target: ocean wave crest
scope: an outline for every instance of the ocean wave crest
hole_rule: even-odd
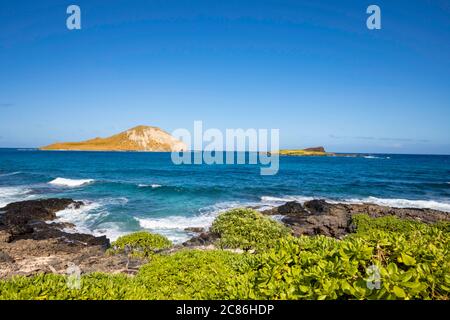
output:
[[[159,188],[163,186],[159,184],[138,184],[138,187],[141,188],[149,188],[147,187],[155,188]]]
[[[363,157],[366,159],[390,159],[390,157],[386,157],[386,158],[378,156],[368,155]]]
[[[20,201],[30,199],[34,196],[32,195],[31,194],[32,190],[26,187],[20,186],[16,187],[0,187],[0,208],[1,208],[12,202]]]
[[[135,218],[139,223],[142,228],[154,230],[167,229],[174,229],[183,230],[190,227],[201,227],[205,228],[210,226],[215,217],[213,216],[202,215],[198,216],[171,216],[160,218]]]
[[[186,241],[191,237],[184,229],[191,227],[209,228],[209,227],[215,219],[215,215],[201,215],[197,216],[171,216],[159,218],[142,218],[134,217],[139,223],[140,227],[155,233],[161,234],[165,236],[170,240],[176,243],[180,243]]]
[[[98,217],[98,215],[102,213],[102,211],[96,213],[95,215],[92,211],[98,210],[102,207],[100,203],[96,202],[83,201],[84,205],[77,208],[73,206],[70,206],[63,210],[56,212],[57,222],[62,222],[71,223],[76,226],[76,231],[85,232],[89,230],[86,225],[88,221]]]
[[[357,204],[370,203],[384,206],[388,206],[398,208],[414,208],[431,209],[438,210],[446,212],[450,212],[450,202],[431,200],[420,200],[398,199],[379,198],[371,196],[372,197],[360,198],[354,198],[339,200],[333,199],[329,199],[320,197],[330,203],[342,203]],[[283,204],[290,201],[296,201],[302,203],[318,198],[319,197],[293,196],[277,197],[267,196],[263,196],[260,200],[264,203],[273,204],[276,206]]]
[[[55,179],[49,182],[49,184],[58,186],[71,187],[77,187],[88,184],[92,183],[96,180],[92,179],[70,179],[58,177],[58,178]]]
[[[263,196],[260,198],[263,203],[271,204],[271,203],[275,205],[279,203],[282,204],[286,202],[292,201],[296,201],[302,203],[315,199],[313,197],[301,196],[287,196],[281,197],[267,196]]]
[[[199,214],[192,216],[171,216],[154,218],[140,217],[136,217],[134,218],[139,224],[141,228],[163,235],[175,243],[180,243],[188,240],[192,235],[185,231],[186,228],[198,227],[208,229],[211,225],[216,217],[221,213],[234,208],[247,206],[248,205],[237,202],[221,202],[216,204],[199,209]]]
[[[414,208],[431,209],[438,210],[446,212],[450,212],[450,203],[446,202],[441,202],[434,200],[420,200],[398,199],[391,199],[372,197],[368,197],[361,199],[351,199],[344,201],[350,203],[371,203],[379,205],[394,207],[399,208]]]
[[[16,175],[21,173],[22,172],[18,171],[17,172],[5,173],[0,174],[0,177],[11,176]]]
[[[72,233],[79,233],[90,234],[96,236],[106,236],[110,241],[114,241],[121,236],[127,234],[128,232],[121,229],[119,222],[110,222],[102,223],[93,228],[93,226],[100,220],[110,214],[105,207],[105,203],[111,203],[110,200],[102,200],[98,202],[92,202],[83,200],[84,205],[78,208],[71,206],[56,213],[57,218],[54,222],[62,222],[74,224],[74,227],[68,227],[64,229],[65,232]]]

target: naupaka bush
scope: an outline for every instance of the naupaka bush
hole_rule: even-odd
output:
[[[217,245],[222,248],[238,248],[246,250],[254,249],[259,250],[263,250],[274,245],[276,241],[289,235],[289,229],[280,223],[271,219],[252,209],[233,209],[218,216],[213,223],[210,231],[220,236]]]
[[[324,236],[309,236],[293,237],[282,225],[252,210],[241,209],[228,212],[218,217],[212,228],[221,235],[220,245],[229,248],[257,248],[255,252],[236,253],[224,250],[206,250],[186,249],[173,253],[155,250],[169,246],[168,240],[140,235],[120,239],[119,244],[138,243],[143,252],[149,252],[152,259],[134,276],[95,273],[82,276],[80,290],[69,289],[64,275],[39,275],[32,277],[19,277],[0,281],[0,299],[441,299],[448,300],[450,296],[450,244],[449,223],[428,224],[391,217],[371,218],[366,215],[357,215],[352,218],[357,230],[340,240]],[[372,277],[375,269],[378,277]]]

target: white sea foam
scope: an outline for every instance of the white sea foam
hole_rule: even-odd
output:
[[[214,215],[201,215],[197,216],[190,216],[192,217],[184,216],[171,216],[160,218],[134,218],[139,222],[140,226],[146,229],[156,230],[163,229],[174,229],[183,230],[190,227],[202,227],[206,228],[211,224],[215,217]]]
[[[92,234],[96,236],[106,236],[111,242],[116,240],[121,236],[122,236],[127,234],[131,232],[124,231],[118,223],[110,222],[105,222],[107,223],[102,223],[102,224],[92,231]]]
[[[221,213],[230,209],[249,205],[236,202],[223,202],[208,206],[200,209],[198,215],[192,216],[171,216],[156,218],[146,218],[134,217],[139,223],[140,227],[147,230],[164,235],[174,242],[179,243],[184,242],[193,236],[184,230],[187,228],[194,227],[199,227],[207,229],[209,228],[216,217]]]
[[[96,218],[101,214],[105,214],[104,210],[100,210],[102,206],[97,202],[83,201],[84,205],[83,205],[78,208],[73,207],[75,206],[70,206],[63,210],[56,212],[57,222],[65,222],[74,224],[76,226],[75,231],[80,232],[86,232],[90,229],[87,226],[89,221],[91,221]]]
[[[211,214],[212,215],[186,216],[171,216],[160,218],[142,218],[134,217],[139,223],[140,227],[155,233],[161,234],[165,236],[170,240],[176,243],[180,243],[186,241],[191,237],[185,230],[185,228],[194,227],[209,228],[213,221],[214,221],[215,215]]]
[[[389,199],[373,197],[368,197],[364,198],[357,198],[340,200],[330,199],[323,199],[330,203],[354,203],[352,204],[370,203],[374,204],[394,207],[399,208],[425,208],[438,210],[448,212],[450,212],[450,202],[443,201],[429,200],[419,200],[397,199]],[[283,204],[290,201],[296,201],[302,203],[314,199],[313,197],[297,196],[275,197],[266,196],[262,196],[261,199],[263,203],[272,203],[276,206]]]
[[[77,187],[88,184],[89,184],[95,181],[92,179],[73,179],[61,178],[59,177],[49,182],[49,184],[66,187]]]
[[[138,187],[143,188],[149,187],[154,188],[159,188],[163,186],[159,184],[149,184],[151,185],[145,184],[138,184]]]
[[[6,173],[0,174],[0,177],[10,176],[19,174],[22,172],[18,171],[16,172]]]
[[[373,197],[368,197],[361,199],[351,199],[344,201],[350,203],[371,203],[379,205],[389,206],[399,208],[425,208],[439,210],[441,211],[450,212],[450,202],[437,201],[433,200],[419,200],[397,199],[388,199]]]
[[[0,187],[0,208],[3,207],[12,202],[20,201],[29,199],[33,198],[33,195],[29,194],[33,191],[32,190],[26,187],[22,186],[17,186],[19,187]]]
[[[262,203],[265,204],[263,203],[270,205],[270,204],[277,205],[285,203],[291,201],[296,201],[302,203],[315,199],[313,197],[299,196],[290,196],[280,197],[266,196],[262,196],[261,199]]]
[[[74,233],[80,233],[91,234],[97,236],[101,236],[105,235],[110,241],[114,241],[119,237],[127,233],[129,233],[120,228],[120,223],[110,222],[102,223],[93,228],[91,227],[98,221],[109,214],[106,205],[125,205],[129,200],[123,196],[118,198],[107,198],[101,199],[96,202],[81,200],[85,204],[78,208],[71,206],[56,213],[57,218],[55,222],[65,222],[74,224],[75,227],[63,229],[65,232]]]
[[[392,158],[388,156],[386,157],[377,156],[371,155],[368,155],[364,156],[364,158],[369,159],[390,159]]]
[[[59,222],[66,222],[73,223],[78,229],[89,230],[88,226],[90,225],[98,219],[109,214],[106,207],[108,205],[125,205],[128,201],[128,199],[124,197],[120,197],[118,198],[107,198],[101,199],[95,202],[91,201],[83,200],[81,201],[85,204],[77,208],[70,206],[63,210],[57,212],[56,215]]]
[[[240,207],[255,207],[259,210],[263,210],[277,206],[289,201],[297,201],[302,203],[314,199],[313,197],[299,196],[274,197],[270,196],[263,196],[259,202],[250,202],[246,203],[238,202],[223,202],[201,208],[197,215],[189,216],[146,217],[134,217],[141,228],[156,233],[164,235],[175,243],[181,243],[189,239],[193,235],[185,231],[186,228],[193,227],[199,227],[208,229],[219,214],[230,209]],[[98,236],[104,235],[112,241],[123,235],[132,232],[118,222],[110,222],[95,224],[104,217],[109,214],[106,208],[111,205],[124,205],[128,202],[127,198],[122,197],[118,198],[107,198],[101,199],[96,202],[89,202],[83,201],[87,204],[77,209],[73,207],[68,208],[57,213],[58,220],[62,222],[69,222],[75,224],[76,228],[71,230],[74,232],[80,232],[92,234]],[[430,208],[450,212],[450,203],[440,202],[429,200],[385,199],[373,197],[341,200],[325,199],[327,201],[333,203],[371,203],[396,207]],[[273,216],[272,218],[279,221],[283,216]],[[92,225],[96,225],[93,229]]]
[[[282,222],[282,219],[286,216],[282,215],[270,215],[269,217],[276,221],[281,222]]]

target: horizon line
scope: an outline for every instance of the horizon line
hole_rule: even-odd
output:
[[[41,150],[40,147],[1,147],[0,145],[0,149],[25,150],[33,151],[52,152],[99,152],[106,153],[104,152],[143,153],[170,153],[173,151],[141,151],[129,150],[131,151],[123,150],[61,150]],[[422,153],[394,153],[372,152],[342,152],[326,151],[329,153],[339,154],[362,155],[399,155],[422,156],[450,156],[450,153],[446,154]],[[271,151],[236,151],[218,150],[214,152],[234,152],[257,153],[266,153]],[[312,156],[314,155],[304,156],[281,155],[279,156],[294,157],[325,157],[323,156]],[[190,153],[199,152],[205,152],[205,150],[188,150],[180,152],[192,152]],[[278,150],[283,150],[282,148]],[[327,157],[332,157],[331,155]]]

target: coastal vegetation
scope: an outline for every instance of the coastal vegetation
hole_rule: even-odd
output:
[[[289,234],[289,229],[281,224],[264,216],[260,213],[254,210],[241,208],[242,209],[234,209],[224,213],[217,217],[213,223],[210,231],[220,236],[216,244],[219,248],[230,248],[234,249],[238,248],[244,250],[263,250],[273,246],[277,240]]]
[[[326,156],[335,155],[332,153],[326,152],[324,148],[322,147],[314,147],[316,148],[296,149],[285,149],[279,150],[279,155],[288,156]]]
[[[148,262],[133,276],[120,274],[90,273],[82,276],[80,289],[70,289],[67,285],[65,276],[50,274],[28,277],[18,276],[0,282],[0,299],[439,299],[448,300],[450,296],[450,225],[447,221],[431,224],[388,216],[373,218],[365,214],[357,214],[352,217],[353,232],[340,239],[320,235],[293,237],[281,223],[250,209],[235,209],[219,215],[210,230],[218,235],[216,250],[200,249],[160,250],[170,248],[170,242],[162,237],[141,232],[120,238],[112,246],[113,250],[122,250],[127,246],[139,250],[130,252],[147,258]]]
[[[111,248],[107,250],[109,254],[125,253],[131,255],[135,257],[149,257],[158,252],[162,250],[170,248],[172,244],[170,240],[163,236],[158,234],[154,234],[144,231],[129,234],[121,237],[111,244]]]

